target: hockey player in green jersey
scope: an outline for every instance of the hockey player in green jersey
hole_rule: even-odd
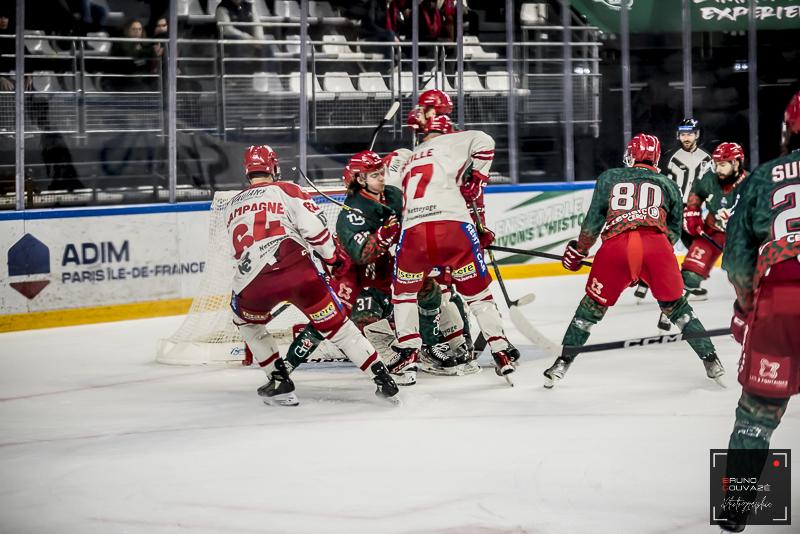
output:
[[[740,190],[734,211],[728,225],[722,266],[736,291],[732,332],[736,340],[743,345],[738,378],[743,390],[736,411],[736,420],[730,437],[727,468],[728,476],[745,477],[759,477],[766,461],[772,432],[778,427],[790,397],[800,392],[800,259],[800,91],[792,97],[784,115],[783,156],[756,167]],[[746,527],[748,511],[736,507],[726,513],[720,526],[726,531],[741,532]],[[736,492],[742,500],[756,501],[759,497],[752,492]]]
[[[709,170],[702,178],[693,182],[684,212],[684,231],[694,237],[682,265],[682,274],[688,298],[703,301],[708,291],[700,287],[701,282],[707,279],[713,266],[721,254],[725,239],[725,230],[740,187],[747,175],[744,166],[744,151],[738,143],[724,142],[717,146],[712,155],[715,166],[713,170]],[[702,208],[704,204],[708,212],[704,220],[702,217]]]
[[[628,144],[624,160],[627,168],[611,169],[599,175],[588,212],[581,227],[579,238],[569,243],[562,257],[563,267],[576,272],[601,233],[604,242],[595,256],[586,286],[586,295],[580,303],[562,341],[564,348],[584,345],[589,337],[591,327],[601,320],[610,306],[614,305],[624,289],[641,280],[649,285],[664,314],[685,333],[704,333],[705,329],[684,296],[684,286],[672,247],[680,235],[683,206],[680,191],[675,183],[659,173],[657,167],[660,155],[660,141],[654,136],[638,133]],[[717,379],[725,372],[709,338],[696,338],[688,341],[703,363],[709,378]],[[549,388],[564,377],[576,355],[565,350],[545,372],[545,387]]]
[[[400,227],[398,218],[402,211],[403,201],[401,189],[385,184],[385,163],[379,155],[371,151],[363,151],[353,156],[345,168],[343,177],[347,190],[344,209],[340,212],[336,226],[337,237],[352,261],[348,271],[331,281],[331,285],[349,313],[351,319],[376,347],[399,385],[413,385],[416,381],[416,372],[419,366],[430,373],[454,375],[462,373],[464,369],[450,352],[445,344],[439,344],[438,318],[443,296],[438,286],[432,279],[427,283],[419,301],[419,308],[424,346],[419,357],[424,361],[403,362],[387,345],[395,337],[389,322],[393,309],[390,299],[392,274],[394,258],[390,251],[398,239]],[[307,327],[290,346],[288,360],[291,368],[300,364],[321,341],[322,337],[311,327]]]

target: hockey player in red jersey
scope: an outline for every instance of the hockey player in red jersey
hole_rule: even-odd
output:
[[[568,244],[562,258],[562,264],[566,269],[577,271],[598,237],[602,235],[603,242],[595,257],[586,285],[586,292],[563,338],[564,351],[545,372],[545,387],[551,388],[556,381],[563,379],[575,356],[566,348],[583,346],[589,338],[591,327],[599,322],[625,289],[641,280],[647,283],[665,315],[684,332],[702,334],[705,330],[684,295],[684,287],[672,246],[680,237],[683,204],[677,185],[659,172],[657,167],[660,156],[660,141],[654,136],[638,133],[628,144],[624,160],[627,167],[607,170],[598,177],[592,200],[578,239]],[[708,337],[687,341],[703,362],[708,378],[718,379],[725,372]]]
[[[448,272],[456,289],[464,298],[477,320],[491,348],[498,375],[506,375],[514,371],[500,317],[489,288],[490,279],[482,250],[494,238],[491,232],[478,233],[467,203],[480,202],[494,155],[494,140],[486,134],[478,131],[453,132],[452,124],[446,114],[429,118],[424,129],[425,136],[406,163],[403,182],[404,200],[402,231],[398,247],[392,286],[398,340],[394,348],[403,360],[416,361],[421,344],[417,310],[417,295],[432,268],[438,268]],[[466,178],[462,175],[469,166],[472,170]]]
[[[707,290],[700,287],[701,282],[709,277],[710,272],[721,253],[725,240],[727,223],[736,201],[738,190],[747,175],[744,166],[744,151],[738,143],[724,142],[717,146],[712,155],[715,166],[699,179],[693,181],[684,212],[684,231],[694,237],[682,265],[682,276],[688,297],[700,300],[706,298]],[[708,212],[704,220],[702,216],[702,208],[704,204]]]
[[[732,332],[736,340],[743,345],[738,377],[742,390],[728,447],[727,476],[759,478],[766,462],[772,433],[780,424],[790,397],[800,393],[800,276],[800,91],[792,97],[785,111],[783,127],[783,156],[756,167],[741,188],[735,209],[727,227],[727,238],[723,258],[723,267],[736,291]],[[745,529],[749,510],[743,507],[726,511],[721,526],[724,531],[740,532]],[[753,503],[761,497],[753,491],[744,490],[734,497]]]
[[[269,382],[257,390],[265,403],[275,405],[298,405],[294,385],[284,362],[279,356],[277,344],[265,326],[271,320],[271,310],[283,301],[291,302],[304,313],[315,327],[353,362],[372,377],[377,387],[376,395],[387,398],[395,396],[398,390],[386,367],[378,358],[374,349],[343,312],[341,304],[316,267],[309,254],[312,250],[333,274],[347,268],[349,259],[329,231],[315,202],[296,184],[281,181],[277,155],[268,145],[248,147],[244,156],[245,173],[250,185],[229,201],[224,215],[236,264],[231,306],[236,316],[235,323],[258,364],[265,370]]]

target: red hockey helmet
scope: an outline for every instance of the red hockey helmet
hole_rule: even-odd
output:
[[[409,113],[407,118],[406,125],[416,130],[420,130],[425,126],[426,120],[424,116],[424,109],[419,106],[415,106]]]
[[[259,172],[271,174],[275,180],[280,179],[280,168],[276,152],[269,145],[255,145],[250,147],[245,151],[244,158],[244,168],[245,172],[248,176],[252,173]]]
[[[634,136],[628,143],[624,157],[624,161],[627,166],[631,166],[639,162],[650,162],[653,166],[657,166],[661,155],[660,140],[655,136],[641,133]]]
[[[744,161],[745,157],[744,151],[739,144],[731,142],[723,142],[718,145],[712,154],[712,158],[715,163],[726,161],[739,160],[740,163]]]
[[[423,130],[425,134],[432,132],[439,132],[443,134],[447,134],[454,131],[454,127],[451,120],[448,115],[437,115],[432,117],[427,121]]]
[[[784,123],[787,131],[792,134],[800,134],[800,90],[791,98],[789,103],[786,108],[784,115]]]
[[[366,174],[385,168],[384,160],[376,153],[370,150],[366,150],[358,153],[353,156],[345,167],[343,174],[343,181],[347,187],[355,180],[362,175],[366,178]]]
[[[436,114],[450,114],[453,110],[453,106],[451,98],[443,91],[436,89],[431,89],[425,91],[419,95],[418,104],[420,106],[424,109],[431,107],[433,107]]]

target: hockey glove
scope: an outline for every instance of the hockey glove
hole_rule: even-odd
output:
[[[738,344],[742,345],[746,328],[750,321],[750,314],[745,313],[736,299],[733,306],[734,311],[731,323],[731,333]]]
[[[494,232],[485,227],[484,226],[482,230],[479,234],[479,240],[481,249],[485,249],[489,246],[494,242],[495,236]]]
[[[397,241],[400,231],[400,225],[396,217],[392,214],[376,232],[378,244],[385,249]]]
[[[684,225],[684,230],[689,234],[693,236],[699,236],[703,228],[703,223],[700,211],[687,208],[684,212],[684,217],[683,221]]]
[[[345,274],[349,269],[351,265],[351,259],[338,240],[336,240],[336,248],[333,256],[327,259],[323,258],[322,260],[325,265],[326,269],[331,276],[335,278],[339,278]]]
[[[587,255],[585,253],[581,253],[577,248],[577,240],[573,240],[568,243],[562,257],[562,264],[564,268],[573,271],[578,271],[581,267],[581,261],[585,259]]]
[[[482,175],[480,172],[473,170],[471,174],[471,179],[460,186],[460,191],[464,199],[468,202],[476,201],[481,195],[484,187],[488,181],[488,176]]]

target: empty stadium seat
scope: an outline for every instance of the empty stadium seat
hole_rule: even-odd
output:
[[[346,18],[341,16],[333,10],[332,6],[328,2],[311,0],[309,3],[309,16],[325,22],[325,24],[340,24],[348,21]]]
[[[276,0],[274,5],[275,11],[275,15],[290,20],[299,21],[301,14],[299,4],[292,0]]]
[[[476,71],[464,71],[463,76],[464,92],[471,95],[474,94],[477,96],[488,96],[496,94],[496,93],[486,89],[481,82],[480,77]],[[458,78],[454,77],[455,87],[458,87]]]
[[[429,71],[422,74],[422,79],[427,81],[421,90],[440,89],[447,93],[453,93],[454,89],[450,83],[447,77],[444,73],[437,71],[435,74]]]
[[[204,16],[206,14],[200,5],[199,0],[177,0],[178,4],[177,5],[178,16],[184,17],[193,16]],[[217,1],[212,8],[209,4],[209,9],[213,14],[213,10],[216,6]]]
[[[331,100],[335,98],[334,94],[326,92],[321,86],[318,79],[310,72],[306,72],[306,84],[307,96],[309,100],[312,98],[311,89],[313,83],[313,89],[314,95],[317,100]],[[292,72],[289,77],[289,92],[296,94],[300,93],[300,72]]]
[[[41,92],[46,92],[61,91],[55,76],[55,72],[51,71],[35,71],[32,76],[33,90]]]
[[[368,93],[373,93],[376,98],[391,98],[391,92],[386,84],[382,74],[378,72],[360,72],[358,79],[358,89],[363,92]]]
[[[400,78],[400,92],[403,96],[407,96],[413,93],[413,73],[410,71],[402,71]]]
[[[522,5],[520,13],[520,18],[522,26],[531,26],[542,25],[546,23],[547,13],[547,4],[543,3],[526,3]]]
[[[60,54],[54,50],[45,35],[44,31],[38,30],[26,30],[26,34],[33,35],[37,37],[31,38],[25,38],[25,46],[29,54],[54,55]]]
[[[336,34],[322,36],[322,52],[326,54],[330,54],[340,59],[350,59],[355,60],[368,58],[367,54],[359,52],[354,52],[347,43],[345,36]]]
[[[345,72],[328,72],[323,75],[323,80],[322,85],[325,91],[335,94],[338,99],[344,99],[349,100],[366,98],[364,94],[357,91],[353,85],[349,75]]]
[[[256,72],[253,76],[253,88],[256,92],[269,93],[283,93],[287,92],[282,83],[277,73]]]
[[[87,51],[88,50],[97,55],[108,55],[111,48],[111,40],[100,41],[90,40],[86,42]],[[86,37],[103,38],[108,38],[109,34],[106,32],[88,32]]]
[[[491,71],[486,73],[486,87],[487,89],[499,92],[509,92],[510,89],[509,76],[507,71]],[[526,96],[530,94],[529,89],[516,89],[515,93],[520,96]],[[516,84],[520,82],[515,75]]]
[[[477,36],[463,35],[463,51],[465,59],[498,59],[498,53],[494,52],[487,52],[481,47],[480,42]]]

